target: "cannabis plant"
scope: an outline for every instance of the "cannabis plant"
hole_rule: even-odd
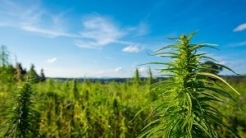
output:
[[[210,73],[206,71],[209,66],[207,66],[202,62],[207,59],[212,60],[214,59],[207,57],[205,53],[198,53],[198,50],[205,47],[214,47],[213,45],[205,44],[207,43],[191,44],[190,42],[192,38],[193,34],[187,36],[183,35],[176,39],[178,43],[164,47],[157,51],[154,55],[162,57],[170,57],[170,63],[156,62],[152,62],[149,64],[159,64],[165,67],[159,71],[164,75],[169,77],[167,80],[152,84],[151,90],[159,94],[158,100],[153,105],[153,110],[152,114],[155,119],[144,128],[144,133],[139,137],[153,137],[176,138],[189,138],[193,137],[198,138],[214,138],[221,137],[215,132],[216,127],[222,127],[228,129],[235,138],[239,136],[231,130],[226,124],[225,121],[227,117],[223,115],[217,106],[222,104],[225,100],[234,100],[230,93],[224,90],[221,84],[224,84],[238,94],[240,94],[223,79],[215,74]],[[225,66],[215,63],[216,64],[232,71],[232,70]]]
[[[77,84],[77,80],[73,80],[73,89],[72,87],[73,94],[73,98],[76,100],[78,100],[80,95],[79,96],[79,92]]]
[[[136,68],[134,75],[134,83],[137,85],[141,84],[140,83],[140,74],[138,68]]]
[[[10,111],[10,116],[9,120],[7,124],[8,128],[7,132],[5,133],[5,137],[21,138],[34,137],[38,137],[37,126],[39,117],[37,112],[33,110],[33,104],[31,99],[33,94],[33,92],[29,83],[25,83],[18,93],[16,99],[16,103],[13,108],[11,112]]]

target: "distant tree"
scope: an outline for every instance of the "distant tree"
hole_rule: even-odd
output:
[[[40,78],[38,74],[37,74],[35,70],[35,66],[32,64],[30,69],[27,74],[28,80],[34,83],[36,83],[40,81]]]
[[[42,82],[46,81],[46,77],[45,76],[44,71],[45,70],[41,69],[40,78],[41,83]]]

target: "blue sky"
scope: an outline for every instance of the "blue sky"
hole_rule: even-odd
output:
[[[206,42],[217,44],[220,50],[204,50],[219,62],[230,67],[238,73],[246,74],[246,0],[180,0],[120,0],[59,0],[0,0],[0,45],[5,45],[11,53],[11,61],[14,65],[16,57],[21,64],[28,69],[33,62],[38,73],[42,67],[44,69],[46,76],[53,77],[131,77],[136,67],[138,67],[143,77],[146,73],[148,66],[139,66],[137,65],[153,61],[166,61],[163,59],[147,55],[146,51],[150,53],[173,42],[166,38],[190,33],[196,31],[197,33],[194,38],[194,42]],[[224,71],[224,75],[230,72]],[[156,67],[150,67],[154,70]]]

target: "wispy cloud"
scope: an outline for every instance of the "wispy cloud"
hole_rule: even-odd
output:
[[[30,32],[36,33],[42,35],[49,37],[58,37],[62,36],[67,37],[79,37],[78,35],[65,33],[66,32],[61,32],[49,29],[40,28],[33,26],[21,26],[20,28],[23,30]]]
[[[58,58],[54,57],[45,61],[48,63],[53,63],[57,61],[57,59]]]
[[[73,39],[75,45],[84,48],[100,49],[105,46],[114,44],[119,45],[125,46],[130,45],[122,50],[125,52],[138,52],[142,50],[142,48],[138,46],[143,45],[137,42],[138,40],[131,38],[138,37],[142,37],[150,32],[149,27],[147,23],[141,22],[135,26],[122,26],[112,19],[101,15],[95,14],[82,17],[82,30],[78,33],[70,32],[71,26],[66,26],[68,23],[67,15],[69,14],[68,10],[63,11],[55,14],[51,12],[47,9],[43,7],[42,0],[38,0],[34,2],[30,1],[20,2],[13,0],[0,0],[0,27],[12,27],[17,28],[28,33],[50,38],[63,37],[68,37]],[[136,44],[137,43],[140,45],[136,46]]]
[[[36,5],[32,3],[17,3],[17,1],[9,0],[0,0],[1,3],[0,8],[0,13],[1,17],[0,22],[6,24],[8,24],[12,26],[20,26],[24,24],[34,24],[39,22],[41,18],[41,17],[44,13],[44,11]]]
[[[129,38],[130,37],[141,37],[149,33],[149,28],[147,24],[143,22],[140,22],[139,25],[135,26],[127,27],[123,27],[119,26],[116,22],[109,18],[99,15],[91,15],[86,18],[82,18],[82,25],[83,29],[80,33],[81,37],[81,39],[76,41],[75,44],[80,47],[84,48],[88,48],[99,49],[107,45],[113,44],[128,45],[132,45],[136,42],[132,42]],[[134,46],[134,50],[138,47]]]
[[[86,18],[83,20],[82,21],[83,29],[80,34],[82,38],[82,39],[76,42],[77,46],[87,48],[99,48],[103,46],[108,45],[112,43],[118,43],[118,40],[124,36],[125,34],[125,32],[121,30],[120,29],[113,21],[104,17],[96,16],[91,16],[93,17]]]
[[[226,45],[226,46],[231,47],[235,47],[246,46],[246,41],[242,41],[242,42],[231,43]]]
[[[34,1],[36,2],[30,1],[21,2],[10,0],[0,0],[1,3],[0,8],[0,17],[1,15],[0,23],[0,27],[3,27],[8,26],[17,28],[22,30],[28,32],[35,34],[40,35],[47,37],[58,37],[62,36],[67,37],[78,37],[78,35],[71,34],[66,32],[66,28],[63,24],[64,17],[63,19],[63,17],[65,12],[62,12],[56,15],[49,13],[47,9],[42,9],[40,1]]]
[[[139,36],[143,36],[149,33],[150,29],[149,31],[149,26],[145,23],[141,22],[139,26],[138,25],[136,35]]]
[[[244,23],[239,25],[232,31],[237,32],[246,30],[246,23]]]
[[[129,31],[133,34],[135,35],[133,36],[141,37],[139,36],[144,36],[150,32],[150,29],[148,24],[144,22],[140,22],[137,26],[128,28]]]
[[[143,48],[136,45],[132,45],[128,46],[122,49],[123,52],[136,53],[140,52]]]

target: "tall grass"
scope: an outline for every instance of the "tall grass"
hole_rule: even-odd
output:
[[[158,99],[153,105],[153,111],[152,113],[155,119],[143,129],[146,131],[139,137],[154,137],[177,138],[189,138],[193,137],[206,138],[208,137],[213,138],[221,137],[216,132],[217,127],[223,127],[230,131],[234,137],[240,137],[235,133],[226,125],[225,120],[228,118],[214,105],[221,105],[226,100],[233,100],[231,94],[218,84],[218,81],[229,87],[233,91],[239,94],[235,89],[228,84],[225,80],[218,76],[209,72],[203,72],[210,69],[202,61],[205,59],[212,59],[204,54],[199,54],[198,50],[205,47],[214,47],[205,43],[195,44],[190,44],[193,34],[187,36],[183,35],[176,39],[178,43],[164,47],[157,51],[154,55],[164,57],[168,57],[172,60],[168,63],[158,62],[151,62],[151,64],[160,64],[166,67],[160,70],[163,74],[169,77],[168,80],[156,83],[151,86],[151,91],[157,92],[159,95]],[[230,69],[222,65],[226,69]]]

